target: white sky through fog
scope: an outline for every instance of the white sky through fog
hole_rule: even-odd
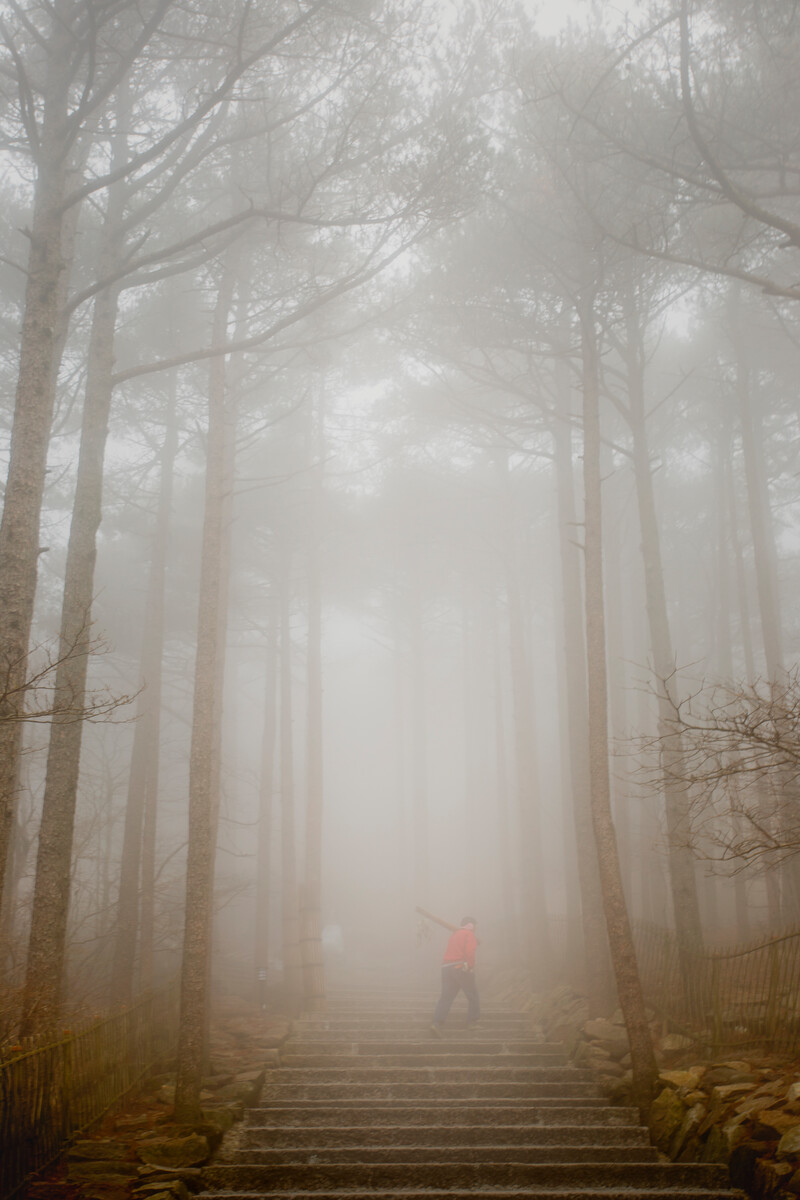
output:
[[[615,25],[628,14],[635,15],[636,9],[640,7],[639,0],[524,0],[525,6],[534,18],[537,28],[543,35],[548,36],[555,34],[570,20],[580,23],[585,22],[591,9],[601,10],[611,25]]]

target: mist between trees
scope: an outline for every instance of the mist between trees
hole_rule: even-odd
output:
[[[213,0],[8,0],[1,25],[3,446],[7,470],[0,540],[0,831],[3,1036],[44,1035],[72,1014],[116,1006],[180,972],[183,987],[177,1111],[197,1109],[210,996],[232,990],[291,1011],[324,1007],[326,979],[368,970],[433,978],[437,947],[415,947],[414,906],[481,919],[484,969],[512,963],[542,989],[566,967],[602,1012],[619,999],[630,1033],[638,1098],[646,1098],[653,1064],[629,926],[642,918],[673,927],[686,963],[704,946],[780,929],[800,919],[798,788],[798,365],[800,361],[800,14],[794,4],[695,0],[636,7],[619,27],[592,15],[547,39],[514,4],[439,5],[425,0]]]

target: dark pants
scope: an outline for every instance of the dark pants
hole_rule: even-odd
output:
[[[480,1015],[480,1008],[479,999],[473,972],[465,969],[458,969],[453,966],[443,966],[442,971],[442,990],[434,1013],[433,1022],[436,1026],[444,1024],[454,999],[460,990],[464,992],[468,1000],[468,1009],[467,1020],[468,1024],[477,1021]]]

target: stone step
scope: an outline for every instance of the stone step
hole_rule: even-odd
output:
[[[257,1108],[246,1109],[245,1122],[258,1125],[282,1125],[296,1115],[296,1123],[315,1124],[354,1124],[431,1123],[463,1123],[467,1120],[474,1124],[511,1123],[549,1123],[553,1122],[629,1124],[639,1117],[636,1111],[628,1108],[610,1108],[603,1097],[596,1095],[590,1097],[565,1099],[545,1097],[534,1099],[484,1098],[479,1101],[468,1098],[451,1098],[445,1103],[427,1096],[422,1099],[372,1099],[367,1106],[358,1096],[354,1098],[296,1100],[262,1099]]]
[[[432,1072],[448,1071],[448,1079],[453,1071],[469,1070],[473,1074],[477,1071],[495,1078],[497,1070],[506,1073],[513,1071],[516,1078],[521,1071],[532,1078],[565,1079],[569,1077],[590,1078],[590,1073],[567,1066],[552,1062],[552,1056],[542,1057],[530,1054],[496,1054],[491,1056],[454,1052],[449,1053],[381,1054],[362,1051],[337,1055],[313,1053],[309,1054],[299,1053],[289,1044],[281,1056],[282,1069],[296,1071],[312,1070],[326,1079],[334,1069],[352,1074],[379,1070],[392,1080],[398,1078],[398,1070],[403,1077],[409,1076],[409,1072],[424,1070],[428,1074]]]
[[[538,1200],[747,1200],[743,1193],[726,1187],[701,1188],[681,1186],[677,1187],[594,1187],[588,1186],[537,1187],[535,1193],[528,1191],[526,1195],[535,1195]],[[378,1189],[366,1192],[345,1188],[332,1191],[319,1190],[309,1191],[298,1188],[287,1191],[276,1190],[270,1193],[270,1200],[340,1200],[363,1200],[366,1194],[373,1200],[521,1200],[519,1189],[492,1188],[488,1190],[477,1188],[468,1190],[424,1188]],[[264,1200],[264,1193],[237,1190],[225,1193],[237,1200]],[[219,1192],[211,1193],[200,1193],[200,1200],[219,1200]]]
[[[568,1145],[522,1146],[518,1144],[507,1146],[498,1144],[491,1146],[460,1146],[456,1155],[446,1146],[322,1147],[250,1148],[237,1151],[232,1157],[233,1165],[240,1163],[256,1166],[273,1166],[287,1164],[309,1165],[350,1164],[368,1165],[385,1164],[443,1164],[457,1159],[459,1164],[505,1163],[524,1164],[650,1163],[658,1160],[657,1150],[649,1146],[585,1146]]]
[[[397,1099],[444,1100],[459,1098],[473,1101],[495,1099],[538,1101],[544,1098],[557,1098],[563,1102],[578,1098],[596,1098],[597,1090],[595,1083],[538,1082],[493,1082],[477,1081],[415,1083],[407,1082],[388,1082],[272,1083],[272,1076],[278,1072],[272,1072],[262,1091],[262,1098],[288,1101],[311,1100],[327,1101],[353,1099],[364,1101]]]
[[[724,1190],[730,1186],[727,1169],[715,1164],[642,1163],[622,1162],[581,1164],[569,1163],[442,1162],[419,1164],[407,1163],[362,1163],[257,1165],[247,1164],[215,1164],[204,1169],[203,1178],[207,1186],[227,1191],[271,1193],[278,1191],[323,1191],[338,1190],[374,1192],[381,1189],[430,1188],[465,1191],[490,1188],[525,1189],[627,1189],[670,1188],[677,1192],[705,1188]]]
[[[288,1055],[282,1058],[283,1067],[270,1070],[267,1085],[345,1084],[384,1085],[407,1084],[509,1083],[537,1085],[544,1084],[591,1084],[594,1078],[591,1071],[574,1067],[494,1065],[497,1059],[486,1065],[452,1065],[438,1058],[434,1066],[421,1061],[419,1065],[406,1065],[401,1058],[397,1064],[391,1060],[383,1065],[375,1058],[363,1059],[359,1056],[344,1056],[312,1063],[292,1062],[301,1056]]]
[[[375,1024],[402,1023],[430,1021],[435,1007],[435,1001],[428,1007],[399,1008],[394,1011],[361,1009],[350,1012],[344,1010],[306,1016],[298,1019],[296,1023],[311,1027],[316,1025],[339,1024]],[[535,1024],[530,1015],[525,1013],[512,1013],[501,1010],[494,1012],[481,1010],[480,1023],[484,1027],[497,1024],[510,1027],[519,1026],[531,1027]],[[467,1008],[456,1001],[449,1014],[448,1021],[466,1020]]]
[[[501,1053],[506,1051],[537,1054],[542,1057],[565,1057],[563,1046],[543,1042],[514,1030],[508,1035],[489,1030],[478,1032],[455,1028],[442,1030],[443,1037],[439,1040],[431,1036],[427,1028],[406,1031],[399,1034],[389,1030],[379,1030],[349,1034],[345,1031],[298,1031],[292,1034],[288,1046],[303,1048],[298,1052],[321,1053],[335,1052],[335,1046],[343,1047],[341,1052],[349,1053],[352,1046],[371,1047],[373,1052],[413,1053],[424,1048],[427,1053],[446,1053],[456,1051],[475,1053]]]
[[[532,1030],[522,1027],[505,1027],[495,1026],[476,1028],[454,1022],[440,1028],[438,1038],[432,1035],[429,1020],[421,1024],[410,1024],[405,1027],[390,1025],[321,1029],[295,1028],[291,1035],[293,1039],[307,1043],[358,1042],[383,1042],[401,1045],[409,1042],[430,1045],[440,1040],[446,1042],[453,1041],[478,1044],[490,1042],[502,1043],[515,1042],[526,1042],[536,1047],[549,1045],[536,1038]]]
[[[376,1126],[365,1124],[315,1126],[282,1124],[277,1127],[248,1125],[241,1130],[242,1147],[277,1148],[297,1148],[436,1146],[444,1145],[489,1148],[501,1145],[510,1153],[521,1146],[602,1146],[649,1147],[647,1132],[643,1127],[633,1124],[626,1126],[609,1126],[598,1124],[539,1125],[525,1124],[431,1124],[400,1124]]]

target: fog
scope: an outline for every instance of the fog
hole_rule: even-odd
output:
[[[33,1035],[181,981],[182,1028],[195,1030],[225,999],[291,1014],[323,1008],[329,992],[372,977],[434,989],[445,935],[436,923],[478,918],[484,983],[546,991],[566,980],[600,1005],[616,990],[630,1029],[638,1001],[623,985],[648,926],[673,938],[686,976],[692,954],[782,931],[800,920],[798,785],[798,327],[800,18],[794,8],[711,0],[614,8],[318,0],[314,3],[24,1],[3,6],[0,417],[5,483],[0,541],[0,803],[2,1039]]]

